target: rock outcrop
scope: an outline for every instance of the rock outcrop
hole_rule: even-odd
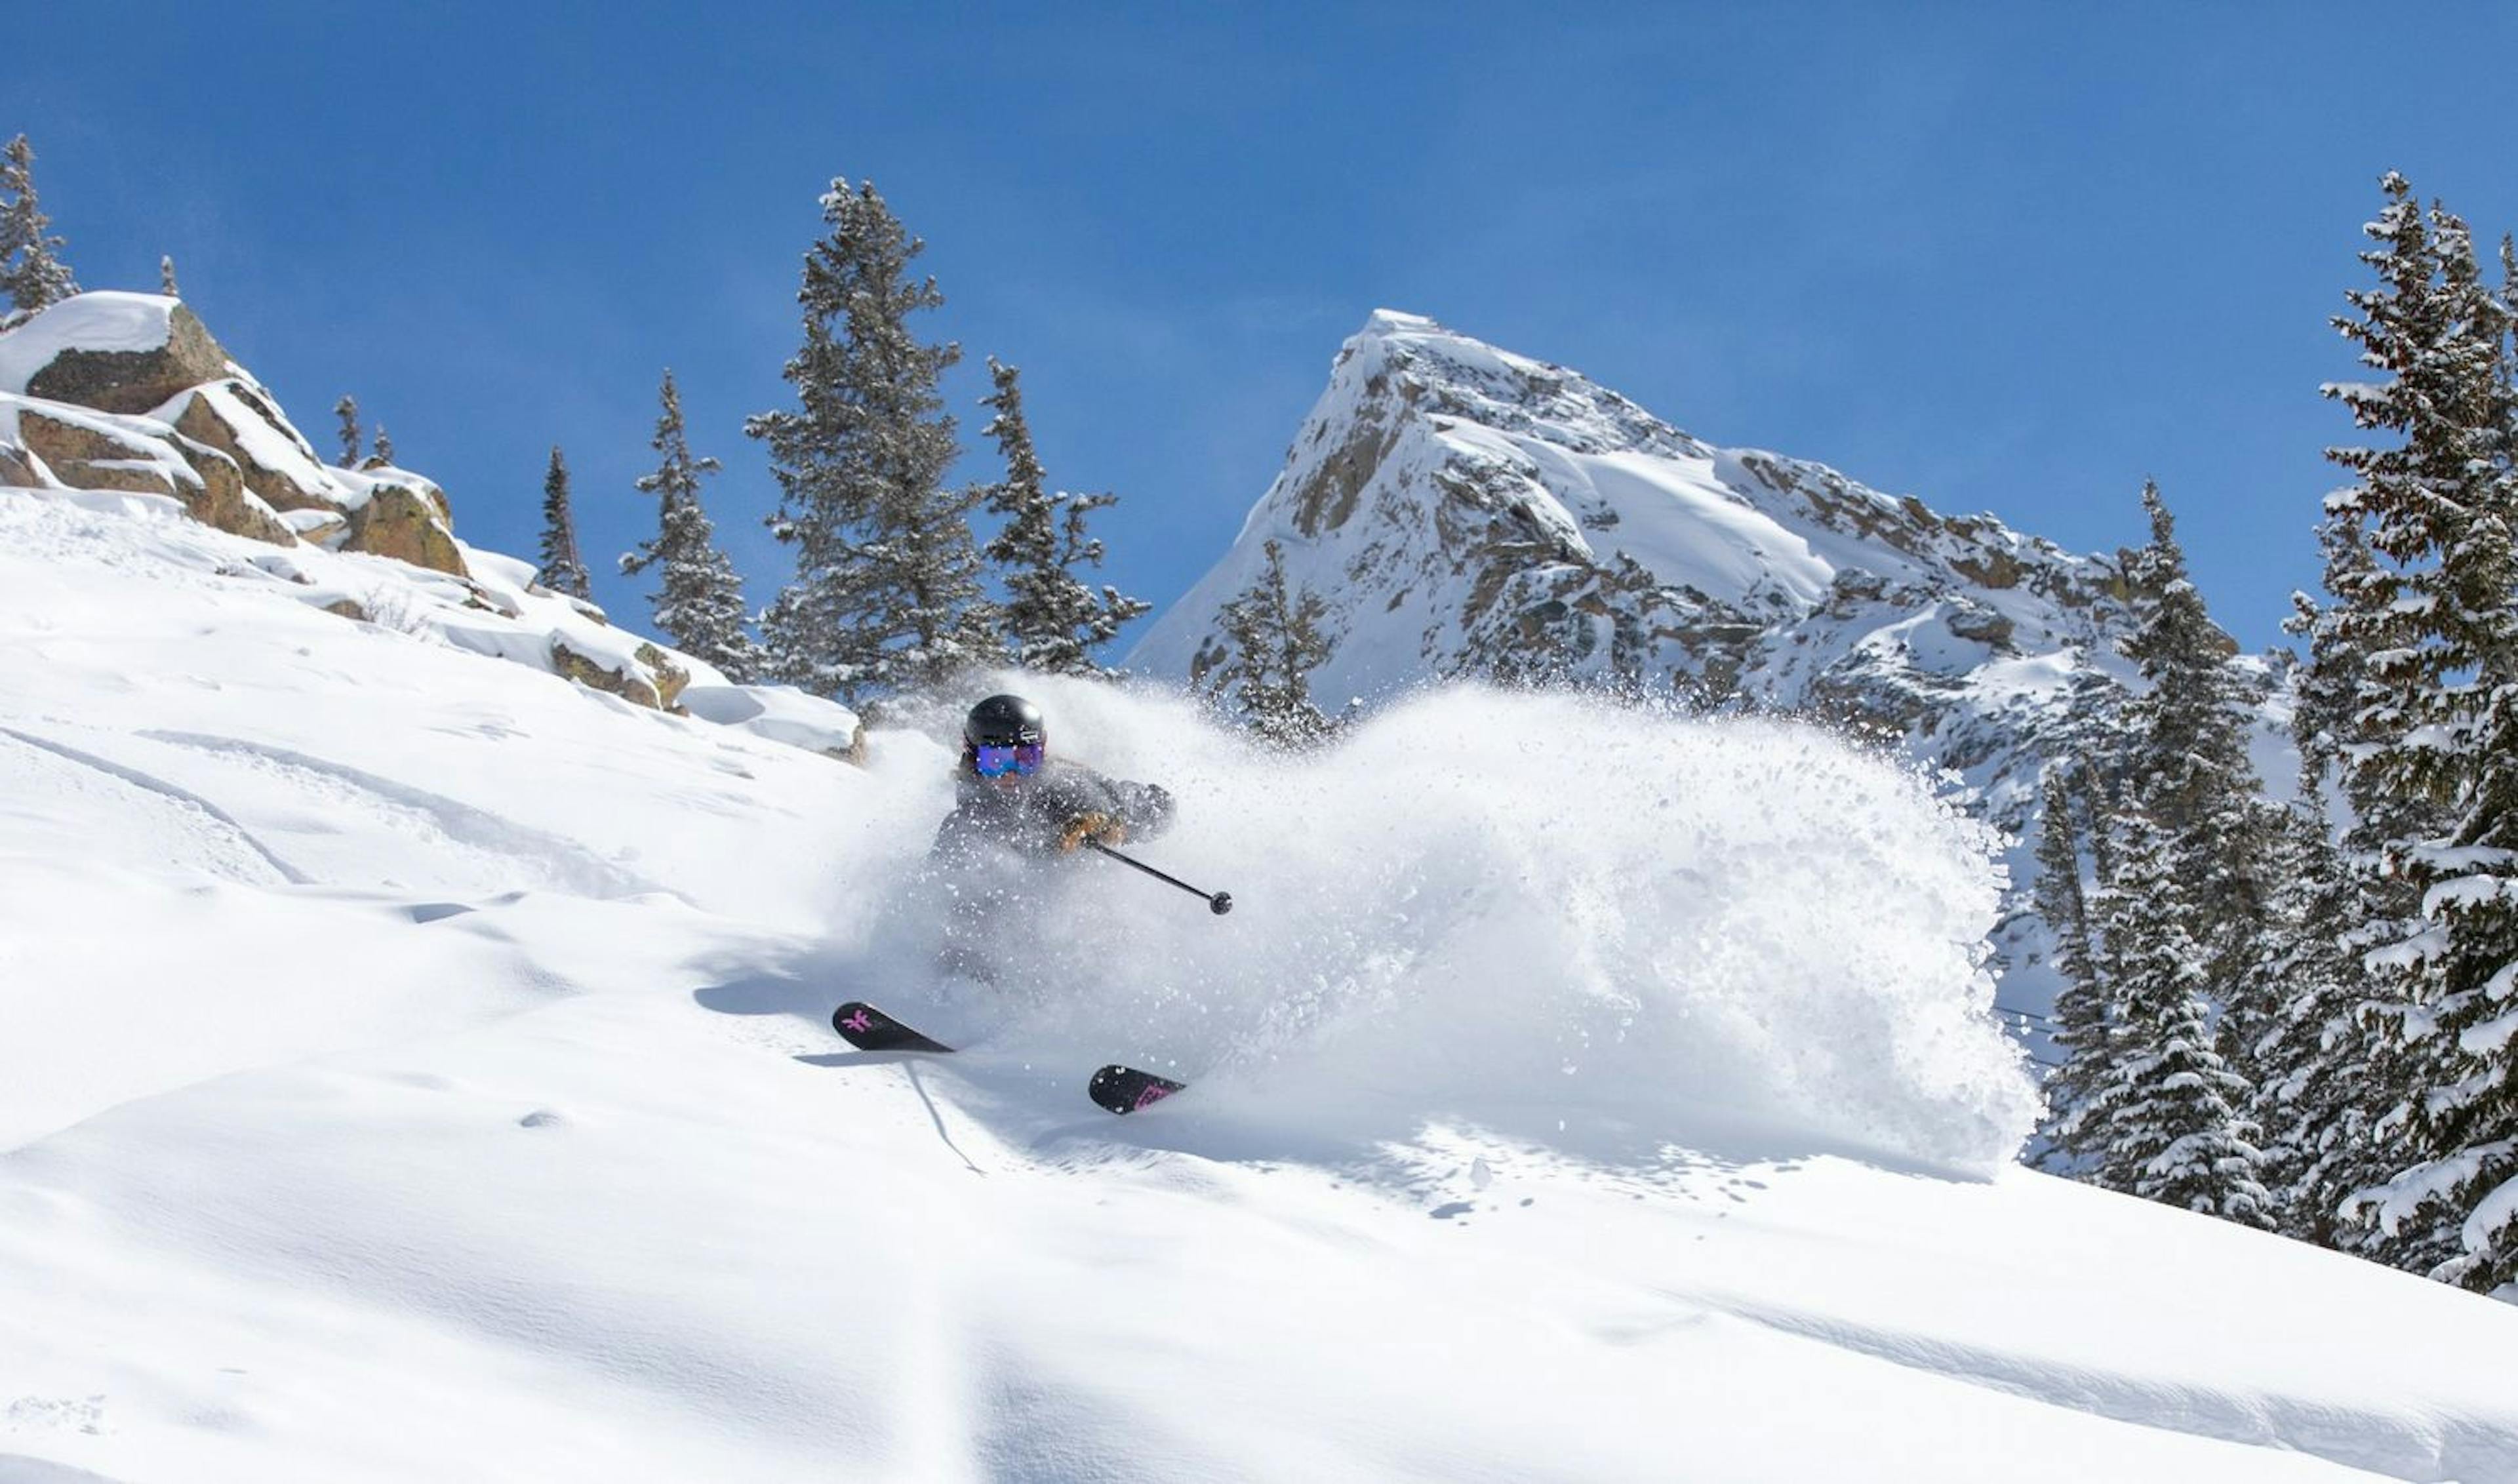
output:
[[[220,450],[237,463],[248,488],[277,510],[339,509],[342,494],[322,463],[260,390],[238,378],[224,378],[187,390],[157,409],[154,415],[187,436]]]
[[[354,471],[326,466],[267,391],[230,358],[193,312],[173,297],[94,291],[60,301],[0,336],[0,483],[152,494],[175,498],[198,520],[236,534],[286,546],[306,538],[334,548],[364,552],[468,578],[445,491],[418,474],[389,466]]]
[[[455,539],[452,501],[424,475],[372,458],[354,470],[326,463],[274,398],[177,299],[156,295],[103,292],[72,295],[0,332],[0,488],[112,492],[173,500],[195,521],[284,549],[215,555],[219,575],[282,585],[293,600],[323,612],[551,674],[662,713],[689,718],[683,696],[697,692],[717,722],[858,764],[866,761],[862,725],[850,710],[794,690],[728,685],[708,667],[614,627],[595,604],[538,587],[533,564],[492,551],[468,551]],[[334,561],[323,552],[355,553],[399,564]]]
[[[402,485],[386,484],[373,487],[364,502],[347,510],[347,532],[340,548],[388,557],[431,570],[461,576],[467,572],[454,538],[441,517],[439,505],[427,500],[420,491]]]
[[[0,393],[0,428],[14,429],[14,436],[0,440],[0,482],[42,483],[45,475],[67,488],[158,495],[178,500],[196,520],[231,533],[278,545],[294,545],[297,538],[270,507],[247,491],[237,464],[217,450],[190,439],[152,419],[122,416]]]
[[[556,636],[550,643],[550,664],[554,672],[582,684],[650,709],[687,715],[676,703],[692,677],[653,643],[639,642],[629,659],[605,659],[582,652]]]
[[[30,337],[20,353],[30,358],[45,351],[41,364],[28,369],[19,389],[30,396],[112,413],[145,414],[185,389],[226,375],[231,358],[192,311],[175,299],[144,294],[98,292],[78,295],[36,315],[10,334]],[[48,335],[45,323],[63,309],[75,309],[75,330],[57,324]]]

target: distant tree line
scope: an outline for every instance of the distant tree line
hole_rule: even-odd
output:
[[[2369,442],[2327,451],[2351,480],[2323,502],[2323,598],[2298,597],[2289,629],[2307,642],[2292,687],[2302,776],[2296,804],[2269,803],[2249,762],[2228,640],[2207,619],[2156,489],[2145,491],[2153,537],[2125,567],[2143,618],[2129,648],[2148,687],[2117,705],[2093,692],[2080,729],[2093,743],[2046,779],[2038,899],[2065,982],[2054,1016],[2066,1059],[2049,1085],[2053,1161],[2079,1178],[2360,1254],[2482,1292],[2517,1293],[2518,1276],[2518,251],[2502,240],[2499,287],[2487,285],[2467,224],[2390,173],[2363,259],[2377,283],[2351,291],[2334,327],[2356,344],[2372,379],[2324,387]]]

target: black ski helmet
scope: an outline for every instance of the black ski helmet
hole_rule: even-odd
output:
[[[1045,743],[1044,718],[1038,706],[1015,694],[996,694],[977,703],[966,716],[964,738],[968,746],[1004,746]]]

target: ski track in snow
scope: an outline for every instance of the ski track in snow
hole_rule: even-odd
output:
[[[216,805],[188,790],[136,768],[126,766],[64,743],[11,727],[0,726],[0,734],[30,748],[64,759],[196,811],[223,828],[227,836],[263,861],[288,885],[312,885],[312,879],[280,856],[250,831]],[[212,864],[209,868],[234,880],[253,881],[250,873],[240,873]]]
[[[400,831],[440,841],[459,857],[479,862],[484,881],[505,890],[522,864],[547,889],[603,899],[654,893],[659,888],[611,864],[575,842],[529,828],[452,799],[347,765],[280,747],[228,737],[153,728],[137,734],[143,739],[228,759],[252,771],[279,775],[292,792],[304,798],[382,816]]]

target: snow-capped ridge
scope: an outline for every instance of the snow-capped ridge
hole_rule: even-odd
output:
[[[2128,589],[2115,558],[2072,553],[1986,515],[1943,516],[1916,498],[1883,493],[1825,465],[1761,450],[1716,447],[1572,370],[1492,346],[1420,315],[1380,309],[1342,346],[1323,392],[1231,550],[1145,632],[1126,663],[1139,672],[1196,684],[1228,654],[1222,611],[1258,579],[1276,543],[1290,586],[1323,598],[1330,655],[1311,679],[1323,707],[1383,703],[1429,681],[1455,677],[1595,684],[1703,707],[1818,716],[1900,739],[1918,762],[1954,770],[1979,816],[2019,837],[2031,833],[2037,778],[2047,759],[2069,752],[2074,690],[2130,678],[2115,644],[2133,629]],[[2034,922],[2002,945],[2011,968],[2041,955]],[[2016,904],[2025,902],[2034,863],[2024,849],[2012,857]],[[2025,982],[2017,996],[2035,1008],[2044,989]]]

